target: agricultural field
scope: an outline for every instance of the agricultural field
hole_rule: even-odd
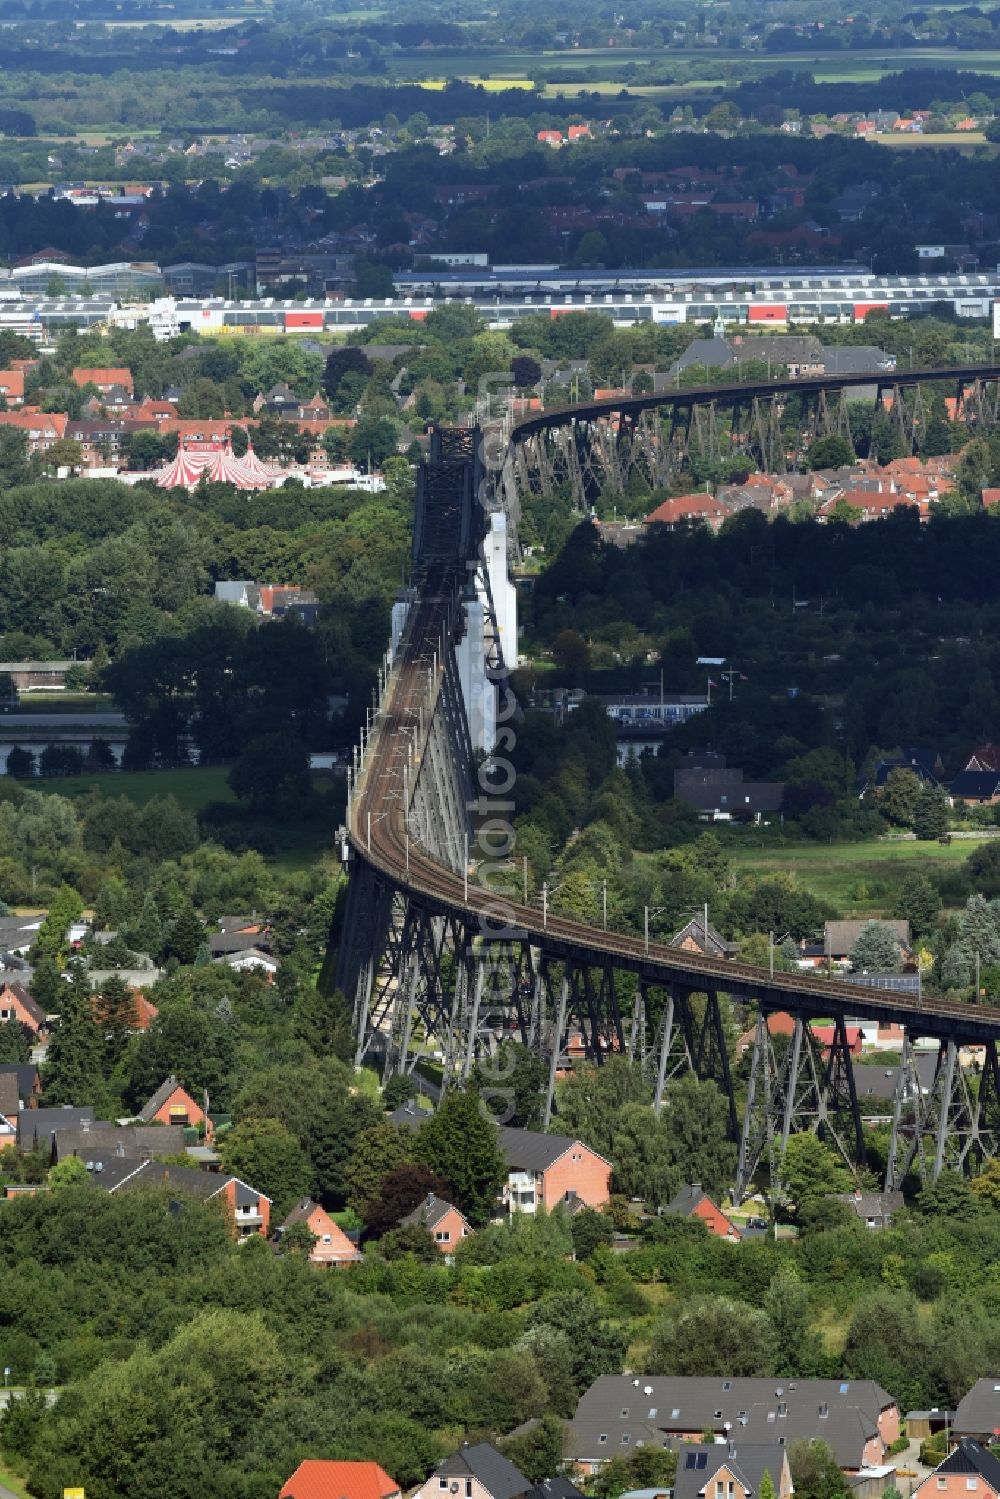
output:
[[[763,842],[754,848],[751,840],[742,841],[738,847],[728,850],[737,865],[764,874],[793,875],[801,886],[820,899],[832,903],[843,916],[885,915],[900,882],[907,874],[918,872],[935,879],[959,872],[961,864],[988,838],[961,838],[946,845],[936,842],[875,840],[841,844],[797,844],[779,848]]]

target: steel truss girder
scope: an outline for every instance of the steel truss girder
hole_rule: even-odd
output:
[[[995,1040],[986,1042],[978,1086],[973,1087],[960,1062],[958,1044],[953,1040],[940,1042],[932,1085],[924,1092],[917,1072],[911,1036],[906,1032],[895,1098],[886,1180],[887,1189],[898,1189],[909,1172],[915,1172],[921,1181],[936,1180],[943,1169],[967,1173],[1000,1151],[1000,1068]]]
[[[864,1136],[844,1015],[837,1014],[831,1046],[825,1059],[812,1036],[808,1019],[803,1014],[795,1014],[793,1031],[783,1063],[778,1066],[765,1012],[760,1012],[756,1025],[746,1103],[741,1130],[736,1189],[737,1202],[744,1198],[762,1161],[766,1158],[772,1190],[779,1189],[783,1161],[791,1134],[808,1128],[833,1144],[851,1171],[865,1164]]]

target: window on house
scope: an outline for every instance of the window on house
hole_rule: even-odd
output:
[[[829,1408],[828,1404],[824,1403],[819,1406],[818,1414],[820,1418],[828,1418],[829,1414]]]
[[[723,1384],[723,1391],[727,1392],[731,1391],[732,1387],[732,1381],[725,1381]]]
[[[621,1416],[623,1419],[627,1419],[629,1415],[629,1409],[624,1407],[621,1411]]]
[[[783,1402],[778,1404],[777,1412],[778,1416],[782,1418],[787,1416],[787,1404]]]
[[[602,1433],[604,1434],[600,1434],[598,1440],[600,1444],[606,1444],[608,1439],[607,1433]]]
[[[448,1490],[448,1478],[439,1478],[439,1490]]]
[[[976,1477],[967,1478],[966,1483],[966,1487],[968,1491],[975,1491],[978,1487]]]
[[[466,1499],[472,1499],[473,1487],[473,1481],[470,1477],[465,1480],[465,1489]]]
[[[450,1232],[446,1231],[436,1231],[435,1236],[436,1241],[441,1242],[448,1242],[450,1239]]]
[[[699,1470],[703,1470],[707,1465],[707,1454],[703,1452],[696,1455],[696,1466]]]
[[[689,1453],[686,1455],[685,1468],[689,1470],[694,1470],[696,1463],[696,1453]]]
[[[328,1244],[332,1242],[332,1235],[328,1234],[324,1234],[322,1237],[322,1242]]]
[[[678,1418],[680,1414],[680,1408],[673,1408],[671,1412],[671,1418]]]
[[[715,1499],[724,1499],[725,1493],[725,1483],[721,1480],[717,1480],[715,1484]]]
[[[630,1435],[627,1433],[622,1435],[620,1441],[622,1446],[628,1446],[630,1442]]]
[[[657,1407],[650,1407],[648,1414],[648,1419],[654,1419],[657,1415]]]
[[[939,1490],[943,1490],[947,1489],[947,1478],[939,1477],[937,1480],[937,1487]]]

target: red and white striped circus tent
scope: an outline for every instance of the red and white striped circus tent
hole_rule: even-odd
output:
[[[193,490],[201,480],[230,484],[241,490],[258,490],[267,488],[280,481],[280,475],[269,470],[262,464],[250,444],[243,458],[238,458],[233,452],[230,440],[223,441],[190,441],[179,446],[175,459],[163,469],[151,475],[160,488],[182,487]]]

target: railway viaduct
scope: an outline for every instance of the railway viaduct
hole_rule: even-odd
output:
[[[681,431],[687,440],[708,411],[747,412],[758,433],[776,430],[779,405],[794,395],[813,411],[818,430],[835,430],[846,396],[857,385],[892,390],[894,408],[918,413],[926,387],[948,385],[968,409],[996,416],[999,367],[974,366],[901,375],[786,380],[623,397],[550,410],[504,426],[437,429],[418,477],[411,588],[402,635],[381,666],[371,714],[353,758],[342,843],[350,874],[336,985],[352,1005],[356,1060],[377,1060],[386,1075],[408,1072],[431,1051],[442,1061],[444,1090],[464,1079],[509,1036],[547,1058],[545,1124],[552,1118],[556,1084],[571,1036],[597,1064],[616,1053],[647,1069],[657,1110],[669,1106],[670,1081],[686,1072],[718,1083],[729,1130],[739,1145],[737,1196],[745,1195],[761,1165],[779,1180],[784,1148],[796,1129],[820,1129],[853,1164],[864,1164],[864,1140],[846,1029],[848,1015],[900,1025],[906,1036],[893,1109],[886,1181],[891,1189],[911,1170],[928,1180],[947,1168],[971,1171],[1000,1148],[1000,1009],[865,987],[821,976],[768,971],[561,918],[521,890],[505,818],[513,809],[505,751],[513,744],[516,716],[483,554],[492,511],[504,510],[513,531],[522,499],[560,468],[584,491],[598,473],[627,472],[649,414],[668,407],[670,445]],[[474,753],[457,660],[471,589],[483,600],[484,654],[496,698],[497,746],[484,763]],[[732,1005],[757,1015],[749,1074],[737,1096],[725,1019]],[[922,1089],[912,1059],[918,1039],[938,1048],[933,1085]],[[777,1054],[766,1020],[779,1010],[792,1016],[795,1027],[786,1051]],[[959,1055],[965,1046],[982,1047],[982,1067],[972,1087]],[[811,1027],[833,1019],[833,1045],[819,1047]],[[665,423],[658,416],[654,441],[664,442]]]

